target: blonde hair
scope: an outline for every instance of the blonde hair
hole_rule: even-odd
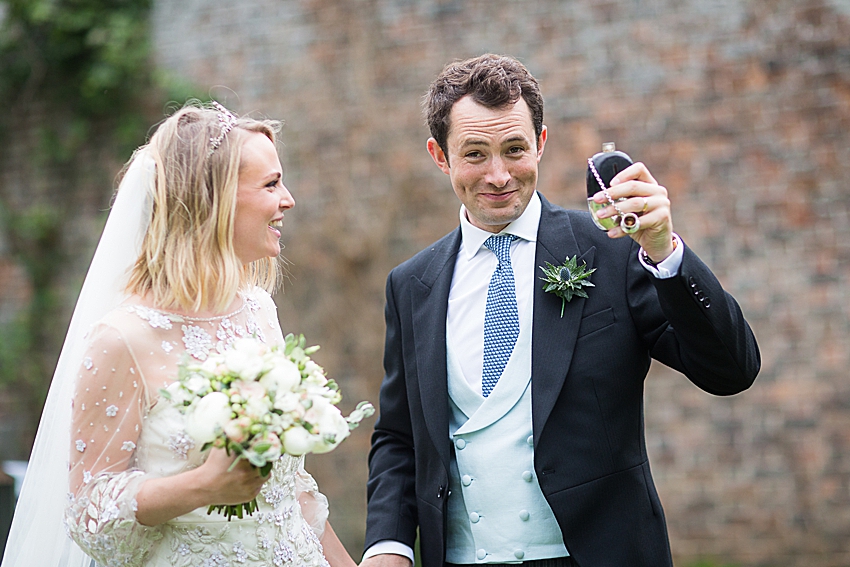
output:
[[[247,132],[262,133],[275,143],[279,122],[238,117],[234,128],[226,134],[217,148],[210,154],[211,140],[222,133],[217,110],[192,102],[164,121],[151,138],[146,150],[155,162],[156,176],[150,223],[142,243],[140,255],[131,271],[126,289],[129,294],[150,295],[156,307],[194,312],[205,310],[221,312],[231,304],[241,288],[254,285],[273,291],[280,269],[279,258],[266,258],[244,265],[237,258],[233,245],[234,222],[241,155]]]

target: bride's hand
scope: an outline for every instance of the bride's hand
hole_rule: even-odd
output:
[[[251,465],[247,460],[241,459],[229,470],[236,456],[228,456],[225,450],[213,448],[210,452],[206,461],[197,469],[201,482],[208,492],[210,500],[209,504],[234,505],[250,501],[258,495],[264,483],[268,480],[268,476],[261,476],[259,470]]]
[[[262,477],[258,470],[242,459],[229,471],[235,457],[229,456],[221,449],[213,449],[204,463],[199,467],[168,477],[151,478],[142,483],[137,496],[138,508],[136,512],[136,520],[144,525],[155,526],[199,508],[205,508],[211,505],[236,505],[250,501],[257,496],[268,477]]]

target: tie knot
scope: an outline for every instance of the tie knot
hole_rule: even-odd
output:
[[[496,255],[500,264],[505,264],[510,265],[510,249],[511,243],[517,236],[510,234],[504,234],[506,235],[491,236],[485,241],[484,245]]]

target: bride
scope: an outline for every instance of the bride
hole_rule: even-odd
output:
[[[276,122],[237,118],[216,102],[212,107],[186,106],[161,124],[148,144],[135,152],[118,193],[78,301],[47,400],[10,535],[2,567],[88,567],[94,563],[107,567],[283,565],[354,567],[354,563],[327,522],[327,503],[300,458],[284,455],[264,478],[243,459],[235,465],[222,449],[204,451],[185,431],[185,417],[158,393],[174,379],[181,356],[204,360],[211,352],[222,351],[239,336],[255,336],[271,345],[284,343],[270,291],[274,286],[284,212],[295,205],[282,180],[282,170],[275,146]],[[240,504],[258,496],[259,510],[241,520],[207,512],[211,504]]]

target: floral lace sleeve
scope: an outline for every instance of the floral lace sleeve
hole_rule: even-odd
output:
[[[102,323],[91,332],[89,346],[82,362],[73,404],[70,457],[70,500],[66,510],[66,524],[70,537],[99,564],[109,567],[141,565],[151,545],[162,537],[159,528],[140,525],[135,519],[136,505],[135,497],[147,474],[133,468],[136,445],[139,438],[141,425],[149,402],[144,382],[124,337],[113,327]]]
[[[304,518],[319,539],[323,536],[325,526],[329,516],[329,508],[328,501],[325,495],[319,492],[317,484],[315,480],[303,467],[303,458],[299,467],[295,473],[295,481],[296,495]]]

